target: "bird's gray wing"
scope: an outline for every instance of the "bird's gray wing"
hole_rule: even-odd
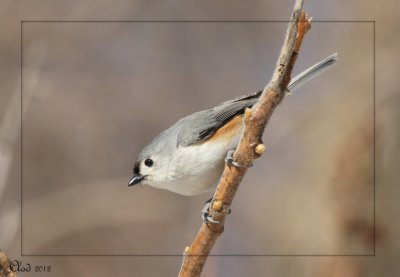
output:
[[[195,113],[184,118],[179,122],[180,128],[177,140],[177,146],[188,146],[202,141],[212,136],[216,131],[227,123],[233,118],[238,115],[243,114],[245,109],[253,106],[257,101],[262,92],[261,89],[260,91],[231,100],[222,103],[211,109]]]
[[[252,107],[257,101],[262,92],[262,89],[252,94],[246,95],[230,101],[224,102],[217,106],[209,110],[199,112],[191,115],[178,121],[179,127],[179,133],[177,139],[177,146],[188,146],[206,139],[213,135],[216,131],[230,121],[235,115],[243,114],[245,109],[248,107]],[[288,86],[288,90],[292,91],[319,74],[328,69],[338,61],[337,54],[335,53],[322,60],[301,73],[294,78],[292,80]]]

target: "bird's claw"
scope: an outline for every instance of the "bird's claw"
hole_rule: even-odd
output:
[[[202,210],[202,217],[203,221],[205,224],[210,223],[215,224],[219,224],[220,222],[216,220],[214,220],[210,212],[210,210],[213,200],[213,198],[210,199],[206,201],[204,206]],[[226,213],[226,214],[230,214],[231,213],[231,209],[229,208]]]
[[[229,150],[225,159],[225,161],[228,165],[229,166],[233,166],[239,168],[247,168],[252,167],[252,164],[251,164],[248,166],[243,165],[237,162],[233,159],[233,155],[235,150]]]
[[[203,222],[207,224],[208,223],[218,224],[220,222],[213,219],[212,215],[210,215],[210,210],[212,199],[212,197],[210,200],[206,201],[204,206],[202,210],[202,216]]]

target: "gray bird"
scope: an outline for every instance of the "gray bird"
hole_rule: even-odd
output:
[[[235,149],[243,132],[243,115],[246,108],[251,108],[258,100],[262,92],[262,90],[232,100],[224,102],[210,109],[194,113],[179,120],[170,127],[162,132],[147,145],[140,153],[133,169],[133,176],[129,182],[129,186],[141,184],[171,191],[182,195],[191,196],[201,194],[214,189],[222,174],[227,153]],[[287,89],[291,92],[312,78],[331,67],[337,60],[337,54],[335,53],[309,68],[292,79]]]

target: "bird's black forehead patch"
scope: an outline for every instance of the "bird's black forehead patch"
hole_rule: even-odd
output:
[[[136,161],[138,162],[135,162],[133,170],[134,175],[135,174],[139,174],[140,172],[140,161]]]

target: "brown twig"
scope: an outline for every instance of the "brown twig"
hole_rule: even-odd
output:
[[[12,270],[11,272],[10,265],[10,261],[6,255],[6,254],[0,251],[0,276],[3,277],[16,277],[16,275]]]
[[[253,161],[261,155],[265,148],[262,143],[261,140],[265,127],[275,108],[283,99],[287,92],[287,87],[290,81],[291,72],[295,62],[304,36],[311,26],[310,22],[302,9],[303,0],[296,0],[293,13],[288,28],[283,46],[274,73],[270,82],[264,89],[262,94],[256,105],[251,109],[247,109],[244,116],[245,130],[240,142],[232,158],[244,167],[226,166],[216,190],[211,207],[211,213],[214,220],[219,221],[219,224],[203,223],[195,239],[190,247],[186,247],[182,264],[179,276],[199,276],[201,273],[207,258],[216,240],[223,233],[225,216],[231,205],[233,198],[244,175]]]

